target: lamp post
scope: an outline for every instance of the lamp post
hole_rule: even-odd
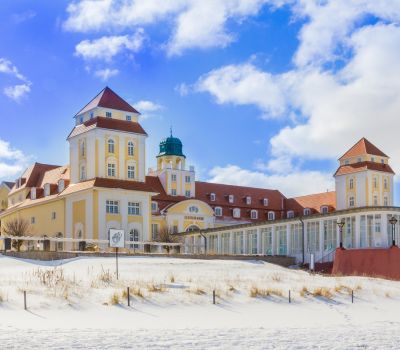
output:
[[[392,216],[389,221],[392,226],[392,246],[395,246],[395,226],[398,221],[394,216]]]
[[[340,248],[343,248],[343,228],[345,224],[345,223],[344,219],[337,221],[337,225],[339,229],[340,233]]]

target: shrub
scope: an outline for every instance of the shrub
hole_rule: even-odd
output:
[[[111,296],[111,300],[110,301],[112,305],[116,305],[120,303],[120,298],[118,293],[116,292]]]
[[[282,297],[283,295],[282,291],[279,289],[270,288],[264,289],[259,288],[255,286],[252,286],[250,290],[249,296],[254,298],[256,297],[260,297],[277,296]]]
[[[323,297],[327,299],[331,299],[333,296],[333,295],[330,289],[325,287],[321,287],[314,289],[314,290],[312,294],[315,297]]]
[[[301,297],[305,297],[306,295],[310,294],[310,293],[307,287],[305,286],[304,285],[300,291],[300,295]]]
[[[156,293],[159,292],[165,292],[165,288],[163,286],[154,284],[155,283],[152,283],[147,285],[147,290],[150,292]]]

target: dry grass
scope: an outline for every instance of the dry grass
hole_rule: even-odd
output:
[[[330,288],[322,287],[320,287],[313,290],[312,294],[315,297],[322,297],[328,299],[332,299],[333,295]]]
[[[97,277],[98,280],[105,284],[109,284],[113,281],[113,277],[114,277],[112,273],[109,270],[105,271],[102,267],[102,271]]]
[[[280,282],[282,281],[282,277],[280,273],[275,273],[271,275],[271,277],[272,281],[276,282]]]
[[[175,283],[175,278],[173,274],[170,274],[169,277],[169,282],[171,283]]]
[[[155,293],[161,293],[166,291],[165,287],[161,285],[158,285],[153,283],[149,283],[147,286],[147,290],[150,292]]]
[[[340,284],[341,285],[336,285],[334,289],[336,293],[342,293],[351,294],[352,290],[353,289],[348,286]]]
[[[139,287],[133,287],[131,288],[130,289],[130,294],[137,297],[142,298],[144,298],[144,295],[142,291]]]
[[[310,293],[307,287],[305,286],[304,285],[300,291],[300,296],[303,297],[304,297],[310,294]]]
[[[263,297],[276,296],[281,297],[284,295],[283,294],[282,290],[278,289],[270,288],[264,289],[254,286],[252,286],[249,293],[249,296],[253,298],[258,297]]]
[[[189,293],[199,295],[203,295],[207,293],[202,289],[199,287],[194,287],[196,288],[191,288],[186,291]]]
[[[4,297],[1,291],[0,293],[0,303],[4,302]]]
[[[120,303],[120,297],[118,293],[116,292],[114,292],[110,299],[110,303],[113,305],[116,305]]]

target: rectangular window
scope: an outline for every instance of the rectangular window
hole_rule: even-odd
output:
[[[269,203],[268,198],[264,198],[263,200],[263,204],[264,206],[268,206]]]
[[[152,212],[156,212],[158,210],[158,206],[157,202],[152,202],[151,204],[151,208]]]
[[[222,208],[220,207],[216,207],[214,210],[216,216],[222,216]]]
[[[177,193],[176,189],[171,189],[171,194],[172,196],[176,196],[177,194]]]
[[[234,201],[234,196],[233,195],[229,195],[228,199],[229,203],[233,203]]]
[[[110,112],[106,112],[106,116],[107,118],[111,118],[112,117],[112,113]]]
[[[90,112],[90,119],[93,119],[94,115],[93,112]]]
[[[106,213],[113,214],[118,214],[119,212],[119,202],[117,201],[111,200],[107,200],[106,203]]]
[[[172,174],[171,176],[171,180],[172,182],[176,182],[177,181],[177,177],[176,174]]]
[[[251,198],[252,197],[248,196],[246,198],[246,204],[249,205],[251,204]]]
[[[56,218],[56,212],[52,212],[51,218],[53,219],[51,220],[55,220]]]
[[[186,190],[185,192],[185,196],[188,197],[192,196],[191,195],[191,191],[190,190]]]
[[[135,167],[131,165],[128,165],[127,174],[128,179],[134,179],[135,177]]]
[[[186,183],[190,183],[191,181],[191,177],[189,176],[185,176],[185,181]]]
[[[178,227],[179,226],[175,225],[173,227],[173,233],[178,233]]]
[[[116,175],[116,168],[115,164],[108,164],[108,176],[111,177],[115,177]]]
[[[210,199],[211,201],[215,201],[216,200],[216,196],[215,193],[211,193],[210,195]]]
[[[128,202],[128,215],[140,215],[140,203],[136,202]]]
[[[152,224],[152,239],[155,240],[158,238],[158,224]]]
[[[36,220],[35,222],[35,217],[31,217],[31,224],[35,224]]]
[[[257,210],[251,210],[251,219],[257,219],[258,218],[258,214]]]
[[[130,115],[126,115],[126,119],[127,121],[131,121],[132,119]]]

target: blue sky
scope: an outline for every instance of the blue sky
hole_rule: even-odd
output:
[[[184,0],[148,1],[128,0],[24,1],[0,2],[1,21],[0,26],[0,103],[2,107],[0,137],[0,179],[13,179],[32,161],[59,164],[68,163],[68,146],[65,139],[73,126],[73,115],[106,85],[110,87],[143,113],[142,124],[149,135],[147,146],[147,166],[153,166],[159,140],[168,135],[171,124],[175,136],[181,138],[189,164],[196,165],[198,179],[281,189],[288,196],[322,191],[335,188],[331,177],[337,166],[336,159],[363,135],[391,156],[394,169],[399,172],[400,162],[396,130],[400,130],[400,83],[396,77],[400,71],[399,49],[400,45],[400,4],[393,0],[377,2],[367,0],[353,1],[229,0],[211,1]]]

